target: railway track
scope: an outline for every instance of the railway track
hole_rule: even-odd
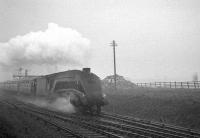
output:
[[[113,120],[117,122],[122,124],[123,125],[130,127],[131,126],[134,126],[138,128],[144,129],[149,132],[150,132],[161,135],[158,137],[169,137],[186,138],[199,138],[200,136],[200,132],[195,131],[193,130],[180,127],[164,124],[139,119],[128,116],[122,116],[122,115],[106,113],[105,112],[100,115],[104,118],[106,118],[109,120]],[[132,128],[128,128],[130,129]]]
[[[99,135],[101,134],[91,131],[83,127],[80,127],[80,123],[78,123],[74,120],[69,119],[65,118],[65,120],[60,116],[56,115],[56,113],[52,111],[31,105],[29,103],[29,105],[16,101],[15,102],[1,101],[1,103],[5,104],[18,110],[25,114],[30,115],[30,116],[35,118],[36,120],[44,122],[46,125],[50,125],[55,127],[58,131],[62,131],[66,133],[65,136],[67,133],[67,137],[78,138],[93,138],[91,137],[104,138],[108,136]]]
[[[174,138],[196,138],[200,137],[200,133],[190,130],[167,125],[160,124],[133,118],[127,116],[123,116],[116,114],[103,113],[99,116],[84,115],[78,114],[68,114],[60,112],[42,108],[31,104],[25,104],[19,101],[14,103],[6,101],[7,102],[3,101],[7,104],[16,108],[24,113],[28,114],[33,117],[55,127],[59,130],[69,133],[69,137],[100,137],[98,138],[109,137],[117,138],[122,137],[136,137],[141,138],[139,137],[145,138],[149,137],[156,138],[166,138],[170,137]]]
[[[30,104],[29,105],[21,103],[15,103],[14,106],[25,113],[27,113],[31,115],[41,119],[50,124],[52,124],[52,120],[54,123],[56,119],[57,125],[59,122],[59,125],[64,124],[62,125],[69,124],[68,129],[73,127],[71,126],[74,125],[75,125],[74,129],[71,130],[76,134],[80,134],[78,135],[84,137],[102,137],[100,138],[107,137],[112,137],[116,138],[127,137],[142,137],[146,138],[146,136],[143,136],[136,133],[132,133],[122,130],[118,128],[113,128],[107,125],[103,124],[97,124],[97,123],[94,118],[96,118],[97,117],[92,118],[92,116],[82,117],[80,115],[76,115],[64,114],[59,112],[53,111],[38,107],[34,106]],[[87,120],[90,118],[90,121]],[[10,104],[12,103],[7,103]]]

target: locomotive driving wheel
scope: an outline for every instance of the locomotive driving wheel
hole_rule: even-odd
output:
[[[93,107],[89,107],[88,110],[90,114],[97,114],[97,115],[101,113],[101,106],[99,105],[94,105]]]

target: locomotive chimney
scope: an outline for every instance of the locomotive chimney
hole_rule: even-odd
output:
[[[83,68],[82,71],[88,74],[90,73],[90,68]]]

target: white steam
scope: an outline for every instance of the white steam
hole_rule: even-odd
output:
[[[68,97],[57,97],[55,100],[51,101],[48,100],[44,98],[39,98],[39,97],[35,99],[31,98],[20,97],[20,99],[18,96],[18,99],[24,102],[33,104],[37,106],[39,106],[43,108],[52,109],[50,110],[55,110],[67,113],[75,113],[76,111],[75,107],[70,103],[70,98]]]
[[[52,66],[63,65],[76,66],[83,65],[87,61],[90,49],[90,41],[86,38],[83,37],[80,33],[75,30],[68,28],[61,27],[54,23],[48,23],[48,27],[45,31],[31,32],[22,36],[17,36],[11,39],[5,43],[0,43],[0,66],[4,69],[8,69],[11,67],[17,68],[15,67],[25,66],[25,67],[35,65],[39,66],[42,65]]]
[[[75,107],[70,103],[70,99],[68,97],[67,99],[62,97],[60,98],[58,98],[51,104],[53,108],[58,110],[61,111],[69,113],[74,113],[75,111]]]

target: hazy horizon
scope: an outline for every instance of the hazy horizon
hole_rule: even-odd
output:
[[[81,69],[84,67],[90,67],[92,71],[103,79],[107,76],[113,74],[113,52],[110,44],[114,39],[118,45],[116,49],[117,73],[134,82],[169,81],[191,81],[195,75],[200,75],[200,45],[200,1],[196,0],[129,0],[125,1],[121,0],[104,0],[100,1],[94,0],[87,0],[83,1],[73,0],[61,0],[57,1],[45,0],[38,1],[32,0],[0,0],[0,61],[0,81],[12,78],[12,74],[20,67],[27,68],[31,74],[47,74],[70,69]]]

